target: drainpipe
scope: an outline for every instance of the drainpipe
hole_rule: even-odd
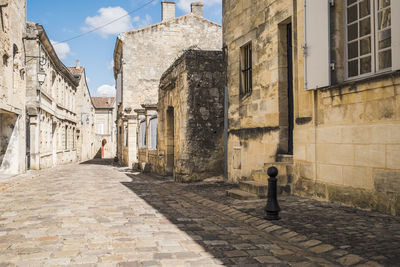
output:
[[[41,158],[40,154],[41,148],[40,142],[41,138],[41,130],[40,132],[41,126],[41,115],[42,111],[41,106],[42,88],[42,84],[43,83],[39,82],[39,109],[38,128],[38,138],[39,142],[38,159],[38,167],[40,170],[40,164]],[[38,55],[39,53],[38,61],[39,73],[41,70],[41,65],[40,61],[41,59],[41,43],[39,39],[38,42],[38,49],[39,47]]]
[[[228,180],[228,118],[229,98],[229,93],[228,86],[225,86],[224,103],[224,181],[227,182]]]

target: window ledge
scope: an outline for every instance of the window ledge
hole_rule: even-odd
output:
[[[388,78],[391,77],[396,77],[400,76],[400,71],[390,71],[388,72],[380,73],[372,75],[365,77],[357,78],[349,80],[343,81],[343,82],[328,86],[319,88],[322,91],[336,89],[341,89],[344,87],[350,86],[351,87],[355,85],[369,82]]]

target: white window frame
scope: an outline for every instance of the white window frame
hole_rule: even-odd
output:
[[[348,27],[347,19],[348,11],[347,0],[345,0],[343,8],[344,8],[344,22],[345,42],[344,46],[345,50],[345,58],[344,62],[345,76],[346,80],[355,80],[367,77],[381,73],[391,71],[393,68],[393,59],[392,62],[392,66],[386,69],[378,70],[378,53],[377,46],[378,40],[377,36],[378,32],[377,18],[378,14],[378,5],[377,0],[371,0],[370,5],[371,13],[370,11],[371,23],[371,31],[370,35],[371,41],[371,72],[363,74],[360,74],[360,62],[358,62],[358,75],[349,77],[349,70],[348,65],[349,61],[348,56]],[[358,54],[357,59],[360,60],[360,45],[358,45]],[[392,2],[397,0],[391,0],[390,7],[392,17]],[[359,40],[360,30],[358,27],[358,35],[357,40]],[[393,54],[393,41],[390,47]],[[357,7],[357,16],[359,16],[359,10]],[[392,29],[393,21],[392,19],[390,28]],[[357,0],[356,4],[358,7],[359,0]],[[393,32],[390,34],[393,40]],[[358,18],[357,23],[360,21]]]
[[[149,150],[156,150],[158,146],[158,143],[157,138],[158,140],[157,133],[158,123],[158,119],[155,115],[155,117],[150,118],[149,123]],[[155,123],[155,127],[154,125]]]
[[[141,149],[145,149],[146,147],[146,120],[144,119],[140,121],[140,141],[139,146]]]
[[[98,123],[98,129],[97,133],[103,135],[104,133],[104,123]]]

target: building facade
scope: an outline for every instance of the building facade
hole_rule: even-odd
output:
[[[34,23],[27,23],[27,36],[25,40],[27,77],[26,100],[26,107],[29,120],[27,124],[27,147],[28,169],[39,169],[48,168],[53,166],[77,161],[77,129],[79,121],[77,110],[77,90],[79,83],[68,69],[59,59],[54,49],[42,26]]]
[[[96,157],[105,158],[114,158],[116,155],[116,127],[115,123],[116,119],[115,106],[115,97],[92,97],[93,102],[95,110],[95,128],[96,134],[95,143]]]
[[[25,146],[26,142],[25,121],[26,120],[25,111],[26,70],[24,57],[25,51],[23,40],[25,34],[26,12],[26,0],[17,0],[15,1],[0,1],[0,22],[1,26],[0,31],[0,51],[2,58],[0,65],[0,169],[0,176],[6,176],[21,173],[26,170],[26,163]]]
[[[167,69],[186,49],[194,47],[205,50],[217,50],[222,48],[222,33],[221,26],[203,18],[203,5],[199,2],[192,4],[192,13],[175,18],[175,2],[162,2],[162,21],[153,25],[120,34],[117,40],[114,51],[114,71],[117,87],[116,103],[117,107],[117,126],[118,130],[117,141],[117,156],[124,164],[129,166],[138,161],[137,138],[138,127],[137,122],[137,116],[133,110],[140,109],[142,104],[157,104],[158,98],[158,87],[161,76]]]
[[[232,182],[240,182],[243,177],[262,182],[266,181],[266,167],[273,165],[278,166],[282,176],[278,177],[281,189],[291,193],[299,194],[393,214],[400,214],[400,122],[399,84],[400,80],[400,1],[375,1],[352,0],[344,1],[312,0],[288,1],[233,1],[223,0],[223,32],[224,44],[228,57],[227,71],[229,95],[228,179]]]
[[[95,110],[90,93],[87,83],[85,68],[81,66],[79,60],[76,61],[76,66],[68,67],[68,69],[74,76],[79,82],[77,89],[76,98],[77,103],[76,110],[78,118],[77,135],[76,139],[77,145],[77,157],[79,162],[88,160],[93,159],[97,151],[95,145],[96,141],[95,120]]]
[[[152,163],[156,172],[162,175],[172,175],[176,181],[197,181],[214,176],[222,175],[224,170],[224,93],[225,83],[224,60],[222,51],[188,50],[179,58],[173,64],[162,76],[160,82],[158,108],[158,153],[158,162]],[[147,147],[154,147],[153,136],[152,132],[153,128],[150,120],[148,124]],[[144,124],[140,123],[140,130]],[[141,138],[144,131],[140,131]]]

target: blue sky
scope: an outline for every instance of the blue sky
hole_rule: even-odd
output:
[[[50,39],[58,43],[55,47],[58,54],[63,63],[68,66],[74,66],[76,60],[80,59],[80,64],[85,67],[92,96],[109,95],[114,93],[113,87],[115,83],[111,64],[115,42],[118,33],[156,23],[161,20],[161,0],[115,0],[27,0],[27,20],[43,25]],[[204,16],[208,19],[221,24],[221,0],[203,0],[204,5]],[[190,12],[190,3],[197,0],[176,0],[176,16],[181,16]],[[128,15],[107,26],[78,38],[72,40],[68,40],[107,23],[124,15]],[[142,8],[141,7],[150,1],[151,3]]]

